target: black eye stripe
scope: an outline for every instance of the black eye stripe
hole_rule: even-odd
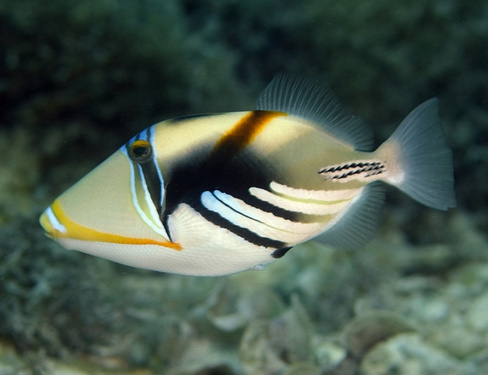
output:
[[[157,163],[156,157],[157,153],[153,148],[151,141],[153,138],[153,128],[151,127],[136,135],[131,141],[127,142],[124,146],[127,157],[134,163],[132,166],[134,174],[142,179],[160,218],[162,214],[164,204],[163,200],[164,190],[164,180]],[[165,228],[169,236],[170,234],[167,227]]]

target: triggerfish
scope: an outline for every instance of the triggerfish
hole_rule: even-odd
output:
[[[47,235],[66,247],[131,266],[171,273],[201,276],[224,275],[262,266],[281,257],[293,246],[312,239],[340,248],[359,248],[373,238],[384,197],[383,182],[395,186],[418,202],[436,209],[445,210],[455,206],[452,154],[446,142],[438,113],[438,99],[429,99],[412,111],[389,138],[374,151],[371,133],[358,117],[348,114],[330,91],[314,81],[279,74],[259,97],[256,109],[250,111],[188,116],[162,121],[138,133],[105,161],[55,200],[41,216],[40,223]]]

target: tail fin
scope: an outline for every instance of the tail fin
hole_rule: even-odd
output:
[[[438,100],[434,97],[415,108],[403,121],[392,135],[377,151],[381,154],[385,152],[389,153],[388,159],[395,158],[393,173],[385,180],[397,187],[417,201],[427,206],[438,209],[445,210],[456,206],[454,187],[452,153],[446,142],[438,113]]]

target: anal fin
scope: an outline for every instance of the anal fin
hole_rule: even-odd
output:
[[[367,244],[374,236],[379,220],[379,212],[384,200],[384,189],[381,182],[377,181],[366,185],[361,193],[340,216],[337,217],[330,227],[315,239],[316,240],[331,246],[352,249],[360,248]]]

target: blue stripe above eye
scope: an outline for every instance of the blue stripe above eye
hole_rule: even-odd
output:
[[[162,215],[164,204],[164,178],[158,163],[157,154],[157,148],[155,145],[156,125],[154,125],[132,137],[120,150],[129,158],[128,151],[132,143],[138,140],[144,140],[150,143],[152,147],[152,158],[151,163],[147,162],[140,166],[141,175],[145,181],[144,184],[148,191],[149,191],[155,205],[160,216]]]

